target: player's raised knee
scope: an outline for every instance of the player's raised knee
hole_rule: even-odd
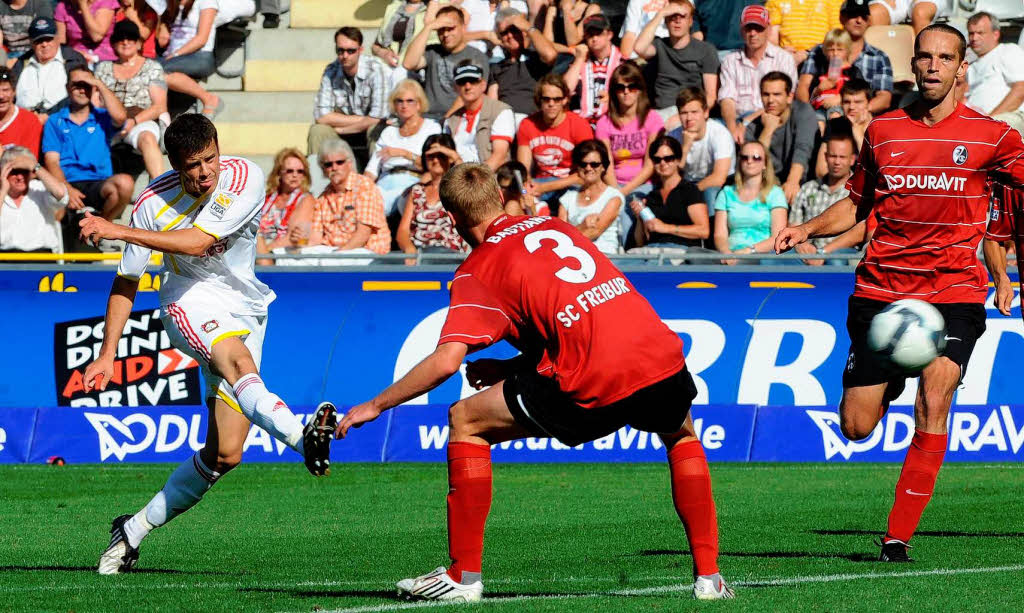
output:
[[[872,432],[878,423],[878,419],[866,411],[852,412],[854,411],[841,411],[840,428],[843,435],[848,439],[852,441],[858,441],[867,438]],[[880,415],[881,413],[880,407],[874,412]]]

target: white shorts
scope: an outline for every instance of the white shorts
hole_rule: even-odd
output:
[[[188,303],[178,302],[169,304],[161,309],[161,319],[172,345],[199,361],[206,384],[206,399],[221,399],[237,412],[241,411],[231,385],[211,369],[210,360],[214,346],[227,338],[240,337],[251,354],[256,366],[260,368],[267,316],[229,314],[221,310],[215,305],[207,305],[193,301]]]
[[[136,151],[140,150],[138,144],[142,134],[147,133],[151,133],[159,144],[160,136],[160,125],[155,121],[149,120],[136,125],[131,129],[127,135],[123,136],[118,135],[113,140],[113,144],[120,142],[124,142],[130,144]]]
[[[888,11],[890,24],[899,24],[909,20],[912,8],[918,4],[931,4],[936,6],[936,13],[935,17],[949,16],[951,8],[949,0],[894,0],[894,6],[890,5],[887,0],[871,0],[870,5],[880,4]]]

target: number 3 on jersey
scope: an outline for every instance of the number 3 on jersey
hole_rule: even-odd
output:
[[[571,283],[585,283],[591,281],[596,273],[596,264],[592,257],[584,250],[574,245],[571,238],[564,233],[554,230],[541,230],[527,235],[524,240],[524,245],[529,252],[533,253],[540,249],[544,240],[547,239],[554,242],[553,253],[563,260],[568,259],[578,261],[579,267],[574,269],[568,266],[564,266],[555,272],[555,276],[561,280]]]

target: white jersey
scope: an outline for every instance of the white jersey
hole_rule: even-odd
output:
[[[265,315],[276,294],[256,277],[254,271],[257,232],[264,203],[264,173],[252,162],[243,158],[222,156],[219,182],[208,195],[196,199],[183,189],[179,173],[172,170],[160,176],[144,190],[135,203],[131,217],[131,227],[160,232],[196,227],[218,240],[200,257],[164,254],[164,274],[160,289],[161,307],[183,300],[214,304],[230,313],[245,315]],[[117,274],[135,281],[145,272],[151,253],[150,249],[129,243],[125,248]]]

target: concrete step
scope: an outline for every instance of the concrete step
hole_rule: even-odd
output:
[[[349,25],[359,27],[378,27],[390,0],[292,0],[291,7],[291,27],[296,28],[336,28],[341,25]]]
[[[225,78],[215,74],[209,77],[203,85],[209,91],[223,92],[230,91],[243,91],[243,77]]]
[[[273,155],[283,147],[296,147],[302,151],[306,149],[308,130],[312,120],[293,122],[265,122],[261,121],[241,122],[222,122],[218,117],[217,128],[222,153],[246,156],[257,155]]]
[[[244,92],[223,92],[218,94],[226,105],[224,110],[216,119],[218,126],[222,123],[255,122],[300,122],[312,123],[313,117],[314,94],[307,92],[260,92],[246,91]]]
[[[261,29],[252,29],[246,43],[246,60],[320,60],[325,64],[336,59],[334,42],[332,37],[335,28],[326,29],[298,28]],[[364,34],[364,47],[368,50],[373,39],[367,39]]]
[[[246,70],[243,81],[245,91],[270,92],[316,92],[319,88],[320,80],[326,65],[325,61],[319,59],[309,60],[267,60],[250,60],[246,62]]]

